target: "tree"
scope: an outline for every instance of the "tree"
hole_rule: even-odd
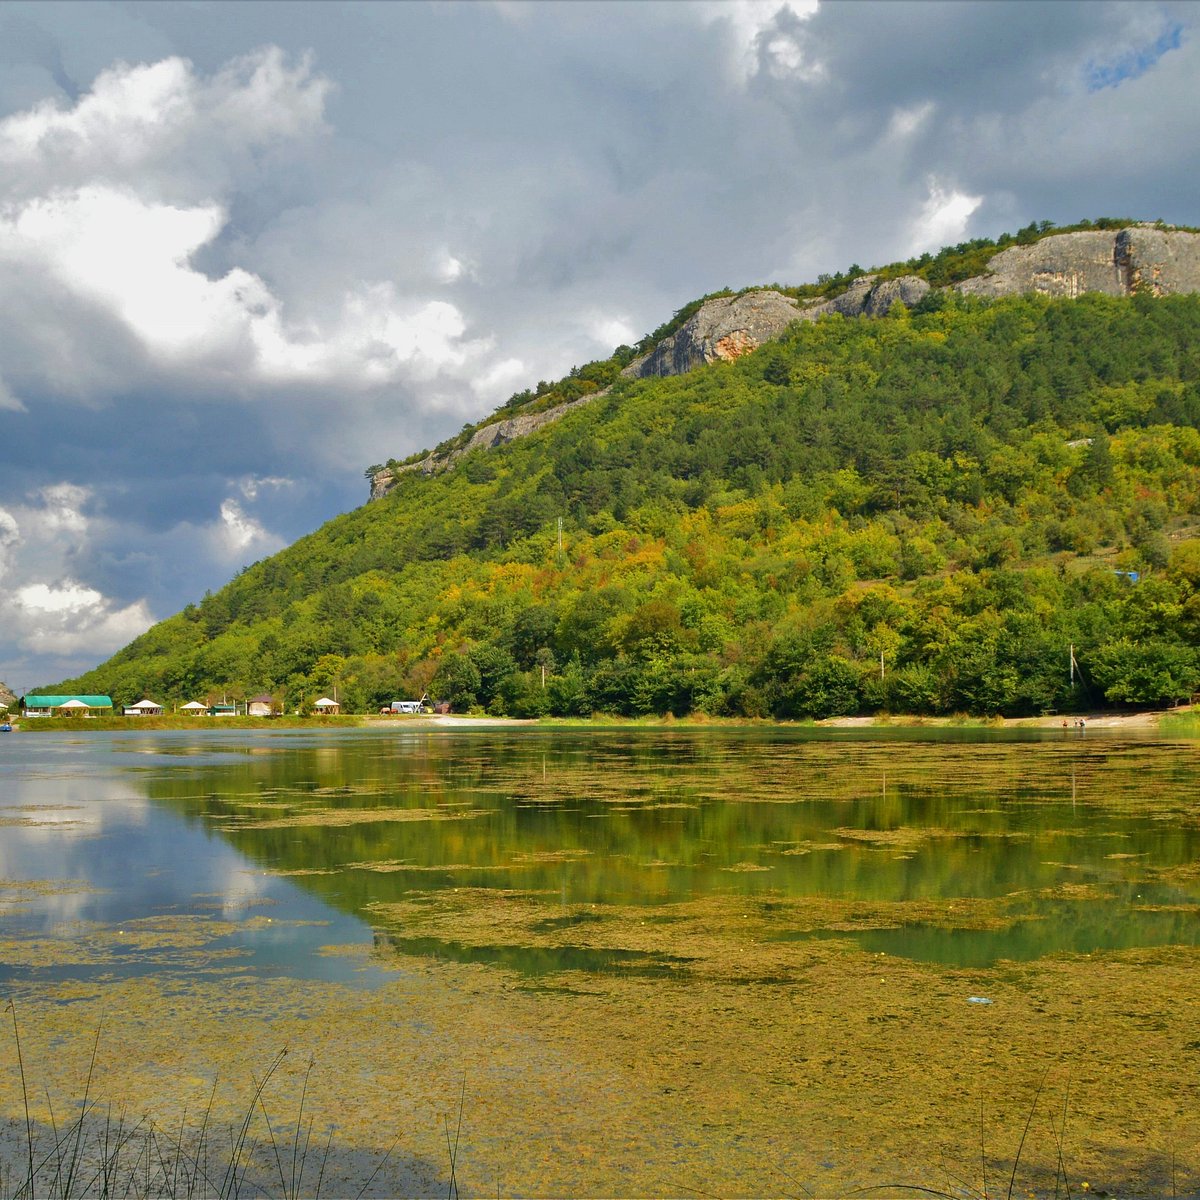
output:
[[[1192,647],[1160,641],[1151,641],[1139,644],[1123,639],[1099,648],[1088,660],[1093,678],[1109,700],[1132,705],[1162,704],[1188,698],[1200,687],[1200,653]]]
[[[478,695],[482,681],[479,669],[469,656],[452,652],[444,656],[431,683],[431,691],[436,700],[448,702],[454,709],[461,711],[478,706]]]

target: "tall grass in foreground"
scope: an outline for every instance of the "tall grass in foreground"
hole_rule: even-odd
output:
[[[96,1033],[82,1095],[72,1119],[60,1122],[48,1093],[49,1121],[34,1121],[30,1085],[26,1075],[15,1004],[10,1000],[5,1009],[12,1017],[24,1118],[0,1132],[0,1195],[15,1200],[67,1200],[84,1197],[142,1200],[234,1200],[239,1197],[279,1196],[286,1200],[308,1197],[319,1200],[330,1161],[332,1126],[315,1137],[314,1119],[307,1111],[314,1060],[307,1064],[294,1122],[274,1123],[263,1097],[266,1087],[287,1056],[286,1048],[275,1055],[261,1079],[251,1076],[252,1094],[239,1121],[223,1126],[215,1121],[216,1080],[204,1109],[190,1118],[185,1109],[177,1127],[169,1129],[144,1116],[135,1119],[92,1096],[100,1031]],[[360,1186],[356,1196],[363,1196],[392,1156],[395,1141]],[[458,1194],[452,1172],[451,1195]],[[457,1155],[457,1135],[451,1162]]]

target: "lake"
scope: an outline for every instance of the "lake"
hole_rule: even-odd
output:
[[[1198,1187],[1196,1091],[1200,1078],[1200,801],[1198,744],[1075,731],[613,727],[457,729],[410,723],[396,730],[18,733],[0,740],[0,976],[17,1018],[2,1055],[10,1160],[25,1131],[17,1037],[43,1139],[83,1093],[94,1051],[94,1088],[107,1102],[180,1130],[206,1105],[233,1122],[283,1049],[257,1111],[297,1133],[307,1121],[331,1141],[325,1192],[356,1191],[387,1155],[367,1194],[814,1194],[917,1185],[964,1196],[1007,1185],[1026,1120],[1034,1113],[1017,1168],[1022,1192],[1190,1193]]]

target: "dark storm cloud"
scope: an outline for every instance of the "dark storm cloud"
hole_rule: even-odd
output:
[[[493,4],[10,4],[0,10],[0,344],[1,587],[18,600],[0,656],[0,674],[41,670],[45,677],[90,665],[152,617],[165,615],[364,496],[363,467],[436,442],[515,391],[637,338],[690,298],[725,285],[803,280],[857,261],[867,265],[1033,221],[1119,213],[1197,223],[1194,183],[1200,139],[1194,4],[812,4],[806,1],[556,4],[513,1]]]

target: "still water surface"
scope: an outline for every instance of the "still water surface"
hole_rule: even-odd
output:
[[[43,980],[229,969],[372,986],[389,976],[384,966],[321,952],[325,946],[389,944],[405,954],[500,964],[529,978],[569,969],[651,974],[676,970],[688,955],[572,945],[564,931],[602,917],[609,906],[642,909],[650,921],[676,903],[724,895],[837,902],[836,918],[778,929],[778,939],[848,937],[870,951],[963,967],[1051,955],[1198,943],[1200,812],[1195,744],[1054,732],[458,729],[420,729],[278,732],[238,731],[20,734],[0,740],[0,911],[6,936],[78,950],[15,969],[0,960],[0,981],[10,986]],[[531,898],[546,911],[531,928],[555,937],[496,941],[414,931],[395,913],[415,898],[452,892]],[[887,907],[890,918],[847,922],[847,901]],[[987,921],[954,919],[963,901],[989,904]],[[190,922],[207,930],[202,946],[176,935]],[[146,938],[155,922],[172,922],[173,937]]]

